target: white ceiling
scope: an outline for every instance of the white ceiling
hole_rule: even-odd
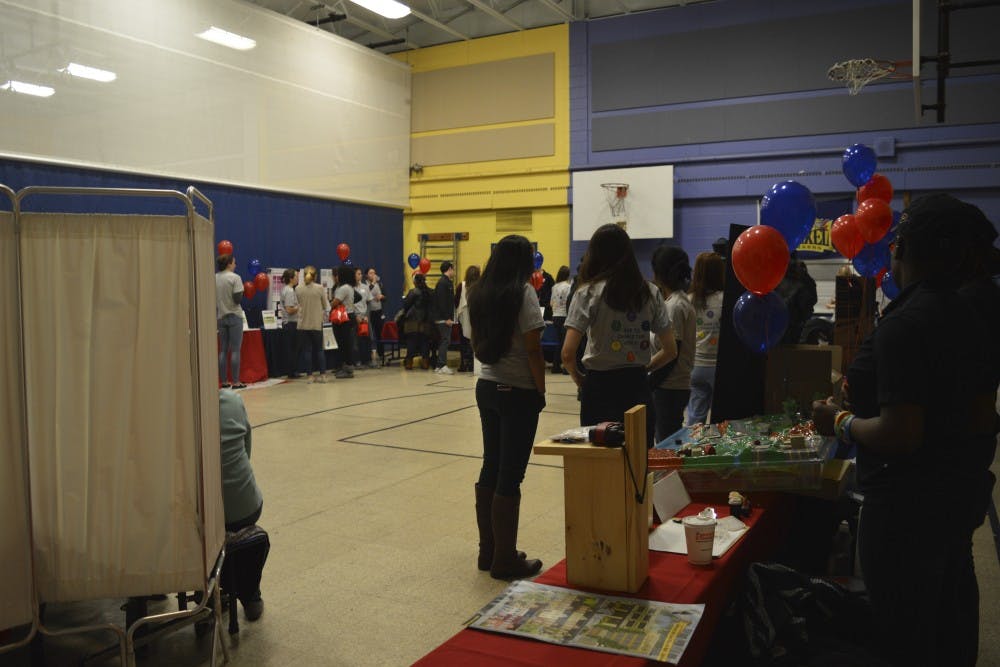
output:
[[[360,44],[388,53],[577,21],[598,19],[694,3],[700,0],[402,0],[411,10],[411,15],[397,20],[386,19],[346,0],[248,0],[257,5],[318,27]]]

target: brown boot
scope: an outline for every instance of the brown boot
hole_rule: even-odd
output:
[[[420,367],[425,370],[426,370],[430,368],[430,362],[429,358],[425,357],[421,357]]]
[[[519,559],[516,549],[517,525],[520,496],[508,497],[495,494],[493,498],[491,517],[493,526],[494,546],[493,562],[490,571],[492,577],[498,579],[515,579],[531,577],[535,575],[541,570],[542,562],[536,559]]]
[[[413,368],[413,359],[409,357],[408,357],[404,359],[404,368],[407,370],[412,370]]]
[[[479,536],[478,570],[487,571],[491,569],[494,555],[494,542],[492,518],[492,508],[494,489],[476,484],[475,489],[477,523]],[[524,552],[518,551],[516,556],[523,561],[527,556]],[[517,515],[515,515],[515,526],[517,519]]]

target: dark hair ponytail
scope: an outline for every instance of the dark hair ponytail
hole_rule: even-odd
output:
[[[533,247],[526,237],[510,234],[499,241],[496,245],[478,281],[468,289],[469,314],[472,327],[472,344],[475,357],[484,363],[493,364],[500,360],[510,349],[524,296],[524,289],[533,269],[534,254]]]

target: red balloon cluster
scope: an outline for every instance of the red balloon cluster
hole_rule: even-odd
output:
[[[864,247],[865,241],[860,232],[855,216],[851,214],[845,214],[835,220],[831,228],[831,240],[838,252],[851,261]]]
[[[253,299],[257,291],[254,282],[249,281],[245,281],[243,294],[245,299]]]
[[[227,254],[231,255],[233,252],[233,245],[230,241],[226,240],[221,240],[217,245],[217,256],[227,255]]]
[[[350,255],[350,248],[348,244],[344,243],[340,243],[336,249],[338,256],[342,262],[347,260]]]
[[[734,271],[741,284],[749,291],[761,297],[771,291],[783,280],[789,261],[789,249],[784,237],[777,229],[766,225],[758,225],[745,230],[735,241],[732,251],[732,263]]]
[[[890,180],[882,174],[874,173],[871,178],[857,189],[856,196],[858,206],[855,213],[841,216],[831,226],[831,240],[837,251],[849,260],[853,260],[864,248],[866,244],[874,244],[883,239],[890,229],[893,221],[893,213],[890,205],[894,192]]]
[[[268,275],[263,272],[259,272],[254,278],[253,283],[256,289],[256,291],[264,293],[268,290],[270,284],[270,280]]]
[[[418,269],[421,274],[427,274],[431,267],[431,263],[429,259],[425,258],[421,258],[418,265]]]
[[[544,276],[541,270],[535,270],[531,275],[530,282],[536,291],[540,290],[544,284]]]

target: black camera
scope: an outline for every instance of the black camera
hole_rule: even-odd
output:
[[[589,434],[589,441],[595,445],[607,447],[618,447],[623,445],[625,440],[625,433],[624,424],[617,422],[603,422],[590,429]]]

